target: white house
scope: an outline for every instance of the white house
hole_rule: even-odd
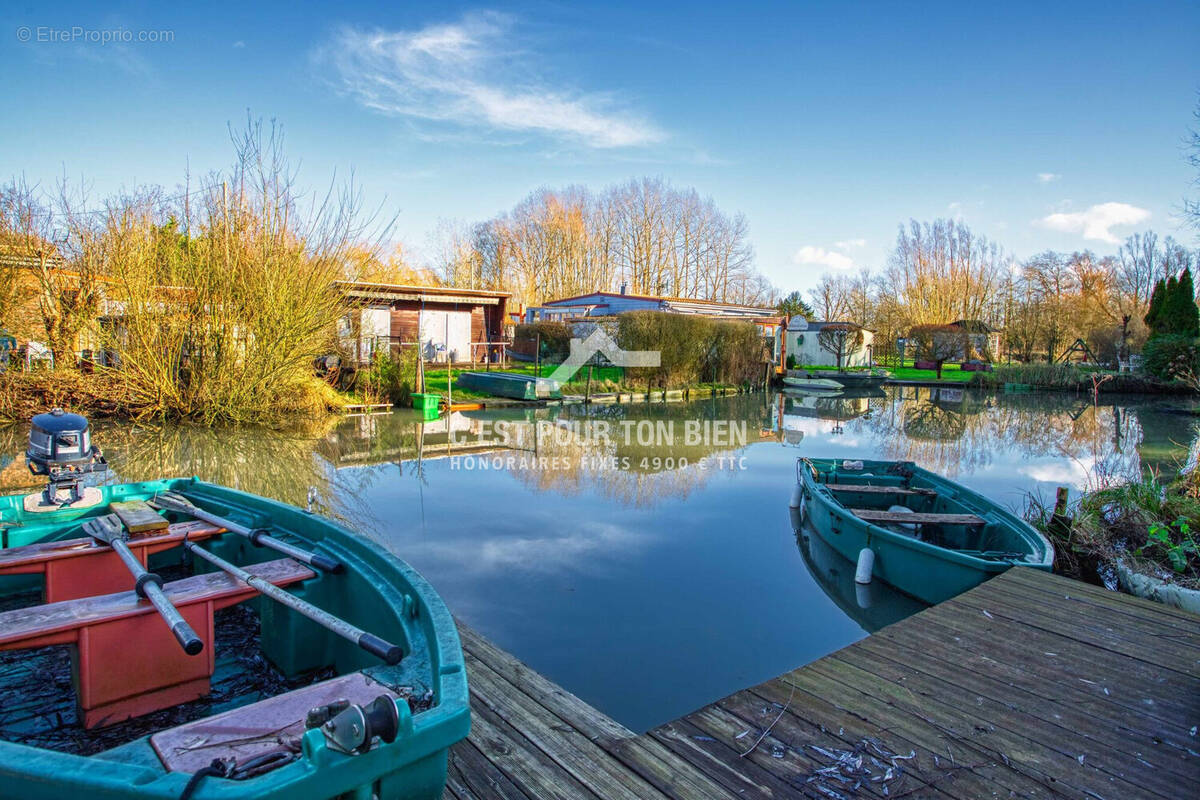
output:
[[[822,321],[808,321],[804,317],[797,315],[791,318],[787,326],[785,358],[790,359],[794,355],[796,367],[813,366],[837,366],[836,354],[820,346],[819,335],[822,328],[834,323]],[[843,367],[868,367],[872,365],[873,332],[862,327],[863,339],[862,345],[853,352],[843,354]]]

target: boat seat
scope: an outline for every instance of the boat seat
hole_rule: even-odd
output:
[[[875,509],[860,509],[850,508],[850,512],[862,520],[877,523],[930,524],[936,523],[941,524],[972,526],[984,526],[989,522],[983,518],[973,514],[959,514],[925,513],[917,512],[905,513],[886,511]]]
[[[187,723],[153,734],[149,741],[167,771],[192,773],[209,765],[214,758],[234,759],[239,763],[289,749],[305,734],[307,713],[311,710],[346,698],[350,703],[366,706],[382,694],[395,699],[401,696],[388,686],[361,672],[354,672]]]
[[[205,644],[199,655],[187,656],[151,604],[130,591],[74,599],[0,613],[0,650],[13,650],[67,644],[72,647],[73,672],[81,720],[86,728],[98,727],[207,696],[215,663],[213,613],[258,595],[258,591],[223,571],[193,576],[164,584],[163,591]],[[283,587],[315,577],[313,570],[293,560],[285,558],[245,567],[248,572]]]
[[[826,486],[832,491],[855,492],[863,493],[908,496],[921,496],[936,497],[937,493],[934,489],[920,488],[910,488],[854,484],[843,484],[831,483]]]
[[[43,603],[52,603],[127,590],[132,584],[132,579],[126,566],[111,549],[88,537],[42,542],[0,550],[0,575],[43,574]],[[163,531],[140,536],[132,536],[126,541],[130,549],[145,566],[150,555],[178,546],[185,535],[192,541],[198,542],[224,532],[223,528],[201,521],[188,521],[171,524]]]

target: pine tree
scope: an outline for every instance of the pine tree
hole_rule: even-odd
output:
[[[1200,336],[1200,312],[1197,308],[1195,300],[1193,279],[1189,268],[1185,268],[1180,276],[1174,292],[1168,302],[1171,333],[1186,336],[1193,338]]]
[[[1148,311],[1144,318],[1144,321],[1150,330],[1150,335],[1153,336],[1158,333],[1159,319],[1162,313],[1165,297],[1165,282],[1161,279],[1155,283],[1150,300]]]

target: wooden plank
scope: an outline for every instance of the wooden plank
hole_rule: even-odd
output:
[[[849,508],[848,510],[860,519],[870,522],[902,523],[909,524],[944,524],[974,526],[982,526],[987,524],[987,520],[972,514],[946,514],[913,512],[909,513],[884,511],[872,509],[863,509]]]
[[[915,653],[965,671],[989,677],[1044,704],[1048,713],[1085,714],[1088,721],[1080,721],[1080,728],[1110,730],[1139,755],[1137,744],[1156,746],[1161,743],[1185,754],[1190,742],[1187,732],[1146,713],[1146,704],[1138,694],[1122,690],[1114,694],[1104,683],[1104,679],[1088,669],[1090,662],[1079,662],[1052,651],[1039,651],[1035,646],[1045,642],[1022,642],[1002,649],[989,641],[984,646],[932,621],[920,627],[899,630],[892,626],[857,644],[868,649],[895,648],[909,658]]]
[[[31,637],[83,627],[91,623],[140,614],[156,613],[154,608],[131,591],[64,601],[0,613],[0,643],[9,645]],[[163,590],[169,600],[178,607],[243,592],[257,595],[257,591],[223,571],[192,576],[165,584]],[[284,585],[316,577],[314,572],[298,562],[285,558],[244,567],[248,572],[278,585]]]
[[[566,690],[550,681],[492,643],[458,619],[457,623],[464,650],[486,664],[511,686],[511,691],[522,692],[535,699],[565,723],[600,745],[609,753],[658,789],[672,797],[700,800],[721,796],[724,791],[719,785],[693,769],[675,754],[650,737],[638,736]]]
[[[530,668],[480,635],[460,620],[456,621],[463,649],[504,677],[515,690],[535,698],[548,709],[593,741],[602,741],[632,738],[635,734],[577,697]]]
[[[1161,625],[1174,627],[1194,634],[1200,627],[1200,616],[1161,603],[1046,573],[1044,578],[1032,577],[1037,571],[1027,567],[1013,567],[990,582],[1021,590],[1041,598],[1053,598],[1057,604],[1072,607],[1080,614],[1115,613],[1133,617],[1138,620],[1149,620]]]
[[[41,542],[0,550],[0,572],[59,558],[69,558],[109,552],[109,547],[97,544],[90,536],[71,539]],[[221,529],[205,522],[193,520],[170,524],[165,531],[137,537],[129,542],[131,548],[135,550],[142,547],[156,546],[182,540],[185,534],[193,538],[205,537],[221,532]]]
[[[834,705],[846,719],[847,726],[856,719],[877,727],[880,732],[879,738],[892,750],[899,750],[906,741],[949,760],[952,765],[970,765],[972,770],[987,777],[1005,795],[1036,798],[1057,796],[1055,784],[1047,779],[1033,778],[1011,768],[1009,756],[993,749],[973,737],[961,737],[940,721],[920,713],[914,714],[815,669],[821,661],[780,677],[785,683]],[[1068,796],[1082,798],[1083,793],[1071,791]]]
[[[147,503],[141,500],[111,502],[108,509],[117,516],[130,534],[143,534],[168,528],[168,521]]]
[[[981,604],[994,602],[1015,613],[1029,615],[1030,622],[1052,620],[1076,628],[1085,628],[1100,635],[1117,638],[1130,643],[1152,649],[1157,653],[1168,654],[1182,664],[1194,666],[1200,662],[1200,624],[1193,632],[1185,632],[1173,626],[1160,624],[1157,620],[1126,617],[1107,612],[1082,614],[1077,609],[1045,601],[1011,586],[999,585],[963,602]]]
[[[1036,630],[1090,644],[1100,649],[1119,654],[1131,659],[1174,670],[1189,676],[1200,675],[1200,652],[1190,648],[1179,648],[1173,639],[1157,638],[1152,635],[1142,636],[1135,626],[1118,627],[1092,617],[1060,615],[1047,605],[1031,604],[1025,607],[1011,605],[992,595],[972,596],[968,593],[946,603],[945,611],[962,610],[970,614],[972,610],[985,617],[983,611],[995,618],[1009,619],[1027,629]]]
[[[614,759],[606,758],[603,750],[572,727],[563,726],[558,718],[525,694],[511,691],[488,666],[469,653],[464,653],[472,692],[481,703],[518,728],[524,737],[566,771],[601,797],[619,800],[639,800],[665,797],[634,773]]]
[[[998,701],[986,693],[975,690],[959,677],[954,683],[944,670],[933,676],[910,664],[904,664],[862,648],[855,648],[839,653],[837,659],[894,684],[906,688],[923,707],[928,697],[959,711],[964,718],[985,721],[985,725],[1001,728],[1048,752],[1058,753],[1081,766],[1097,770],[1119,780],[1126,796],[1139,788],[1162,797],[1174,797],[1173,787],[1177,786],[1179,777],[1163,770],[1150,768],[1136,757],[1085,736],[1056,720],[1047,720],[1027,709],[1009,702]]]
[[[978,625],[982,616],[972,610],[970,620],[962,621],[963,611],[937,607],[920,624],[933,637],[941,636],[940,651],[948,651],[953,643],[962,643],[1005,663],[1024,664],[1048,683],[1065,684],[1093,695],[1093,702],[1111,702],[1139,715],[1160,720],[1167,724],[1182,725],[1194,716],[1191,709],[1181,700],[1196,690],[1195,682],[1177,672],[1132,659],[1113,659],[1110,654],[1091,645],[1066,638],[1047,640],[1024,626],[1001,617],[988,620],[986,627]],[[887,631],[903,635],[907,628],[892,626]],[[931,642],[928,647],[939,653],[939,643]]]
[[[1006,769],[998,761],[962,764],[954,760],[966,754],[938,741],[936,749],[922,746],[920,736],[907,737],[899,727],[881,727],[862,716],[861,706],[856,706],[853,712],[837,705],[825,696],[817,696],[790,683],[775,679],[738,694],[750,698],[760,698],[776,707],[787,707],[784,718],[798,721],[802,725],[816,726],[844,748],[854,748],[868,740],[902,755],[912,752],[914,758],[901,762],[915,778],[950,795],[968,800],[996,794],[997,782],[991,773],[998,769]]]
[[[470,739],[490,763],[515,785],[521,787],[522,791],[540,800],[574,800],[578,798],[598,798],[598,796],[525,738],[516,727],[503,720],[485,705],[472,704],[472,727]]]
[[[1052,783],[1059,788],[1072,787],[1080,794],[1097,793],[1104,797],[1122,797],[1138,794],[1138,787],[1115,776],[1103,773],[1093,763],[1079,762],[1076,756],[1048,748],[1030,738],[1027,734],[999,724],[1008,720],[995,709],[989,709],[987,714],[965,712],[955,704],[953,693],[947,692],[917,698],[908,688],[842,659],[836,654],[810,666],[813,670],[879,698],[901,712],[926,717],[963,742],[969,741],[1007,759],[1008,764],[1031,778]]]
[[[457,744],[451,748],[448,760],[448,773],[447,788],[452,788],[457,796],[463,800],[537,800],[528,795],[484,756],[471,737]]]
[[[937,497],[936,490],[921,488],[911,488],[857,484],[830,483],[825,485],[832,491],[904,496],[920,496]]]

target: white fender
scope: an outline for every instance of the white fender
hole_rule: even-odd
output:
[[[855,576],[855,582],[858,584],[868,584],[872,581],[872,577],[875,558],[875,553],[871,548],[866,547],[861,550],[859,554]]]
[[[803,488],[798,481],[792,492],[789,507],[796,509],[801,508],[803,501]]]

